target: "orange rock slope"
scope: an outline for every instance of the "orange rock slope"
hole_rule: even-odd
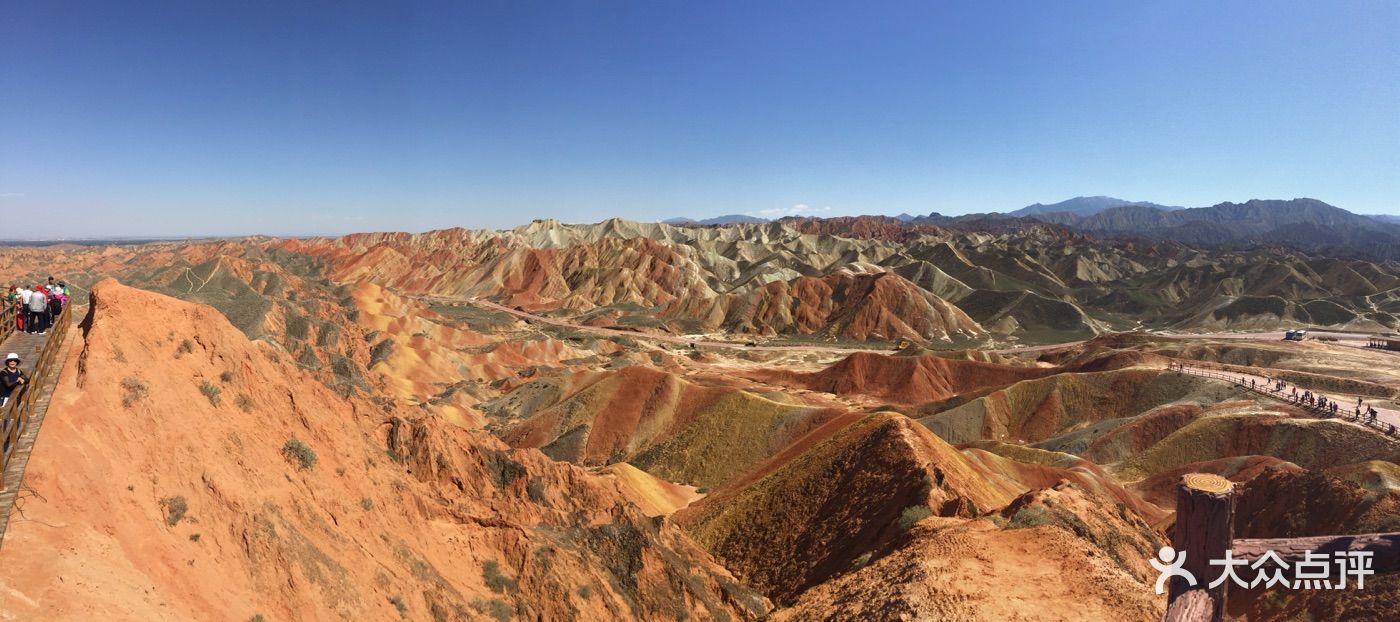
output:
[[[617,482],[448,424],[440,418],[386,409],[366,399],[340,397],[294,365],[272,345],[250,341],[213,309],[135,290],[109,280],[94,287],[94,305],[80,327],[26,473],[25,489],[0,555],[0,617],[7,619],[82,620],[245,620],[260,613],[270,620],[668,619],[688,618],[749,619],[767,612],[766,600],[744,587],[670,523],[649,518],[626,499]]]

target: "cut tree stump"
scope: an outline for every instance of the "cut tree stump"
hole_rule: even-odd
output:
[[[1192,473],[1184,476],[1177,489],[1177,511],[1172,543],[1173,549],[1187,556],[1182,567],[1196,578],[1196,586],[1189,585],[1183,577],[1172,577],[1169,589],[1169,609],[1177,605],[1177,601],[1189,591],[1204,590],[1209,597],[1210,617],[1180,618],[1220,621],[1224,612],[1228,585],[1227,581],[1214,588],[1206,587],[1223,573],[1224,567],[1209,565],[1210,560],[1223,559],[1232,548],[1234,490],[1231,481],[1214,474]],[[1202,605],[1198,596],[1191,596],[1193,609]]]

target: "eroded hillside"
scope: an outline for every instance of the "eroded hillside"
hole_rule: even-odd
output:
[[[1286,342],[1256,331],[1300,324],[1339,330],[1393,331],[1400,313],[1400,272],[1394,264],[1090,238],[1049,224],[952,228],[857,218],[696,227],[609,221],[590,226],[541,221],[506,232],[457,230],[299,240],[263,239],[0,251],[0,269],[36,276],[40,267],[96,294],[71,351],[0,559],[5,611],[17,617],[152,619],[543,619],[1156,619],[1163,611],[1147,561],[1173,534],[1174,485],[1185,472],[1218,473],[1239,484],[1241,538],[1394,530],[1387,513],[1400,503],[1400,443],[1381,429],[1315,414],[1226,380],[1176,372],[1175,363],[1281,380],[1400,413],[1396,356],[1343,341]],[[1265,620],[1359,612],[1357,619],[1386,619],[1390,577],[1373,593],[1298,597],[1242,590],[1231,612]],[[1319,500],[1296,508],[1277,501],[1299,494]]]

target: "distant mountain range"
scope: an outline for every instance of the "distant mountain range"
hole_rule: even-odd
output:
[[[673,218],[662,221],[663,224],[680,225],[716,225],[739,224],[759,224],[771,222],[767,219],[741,214],[730,214],[697,221],[689,218],[681,217]]]
[[[936,212],[921,216],[901,214],[892,219],[904,224],[999,232],[1019,229],[1044,223],[1104,238],[1135,238],[1216,247],[1284,246],[1308,252],[1383,260],[1400,260],[1400,215],[1359,215],[1315,199],[1266,200],[1256,199],[1241,203],[1224,202],[1208,207],[1187,208],[1102,196],[1077,197],[1052,204],[1037,203],[1008,213],[989,213],[946,216]],[[729,215],[698,221],[682,218],[667,220],[668,224],[718,225],[742,223],[764,223],[768,220],[746,215]]]
[[[1306,251],[1345,255],[1361,255],[1384,259],[1400,259],[1400,225],[1349,212],[1315,199],[1301,198],[1289,200],[1251,200],[1244,203],[1222,203],[1209,207],[1184,209],[1169,211],[1138,206],[1115,207],[1084,217],[1063,213],[1038,215],[1031,218],[1106,237],[1130,237],[1174,241],[1203,246],[1282,245]]]
[[[1081,196],[1049,205],[1038,203],[1010,212],[1009,215],[1019,217],[1055,213],[1068,213],[1080,216],[1090,216],[1109,209],[1124,207],[1140,207],[1166,211],[1179,210],[1183,207],[1168,206],[1142,201],[1131,201],[1105,196],[1093,196],[1089,197]]]

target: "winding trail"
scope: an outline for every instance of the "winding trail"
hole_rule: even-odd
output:
[[[849,353],[864,352],[889,354],[892,348],[869,348],[817,345],[776,345],[756,344],[751,346],[739,342],[711,340],[585,325],[565,320],[543,316],[475,297],[454,297],[421,295],[411,297],[433,303],[452,304],[464,303],[486,309],[503,312],[527,321],[602,335],[619,336],[686,346],[739,349],[752,351]],[[1262,341],[1280,341],[1282,331],[1272,331],[1241,333],[1175,333],[1148,331],[1150,335],[1171,338],[1255,340]],[[1017,353],[1049,351],[1068,348],[1082,344],[1087,340],[1078,340],[1060,343],[978,350],[995,353]],[[1369,334],[1319,331],[1310,331],[1310,338],[1323,337],[1336,340],[1335,344],[1363,348]]]
[[[486,309],[503,312],[527,321],[602,335],[626,337],[685,346],[738,349],[747,351],[792,352],[854,353],[861,352],[888,354],[894,350],[890,348],[867,348],[817,345],[776,345],[756,344],[751,346],[741,342],[719,341],[584,325],[569,321],[539,315],[478,298],[431,296],[413,296],[424,301],[444,304],[463,303]],[[1011,353],[1044,351],[1071,347],[1085,342],[1080,340],[1064,343],[984,350],[997,353]]]

